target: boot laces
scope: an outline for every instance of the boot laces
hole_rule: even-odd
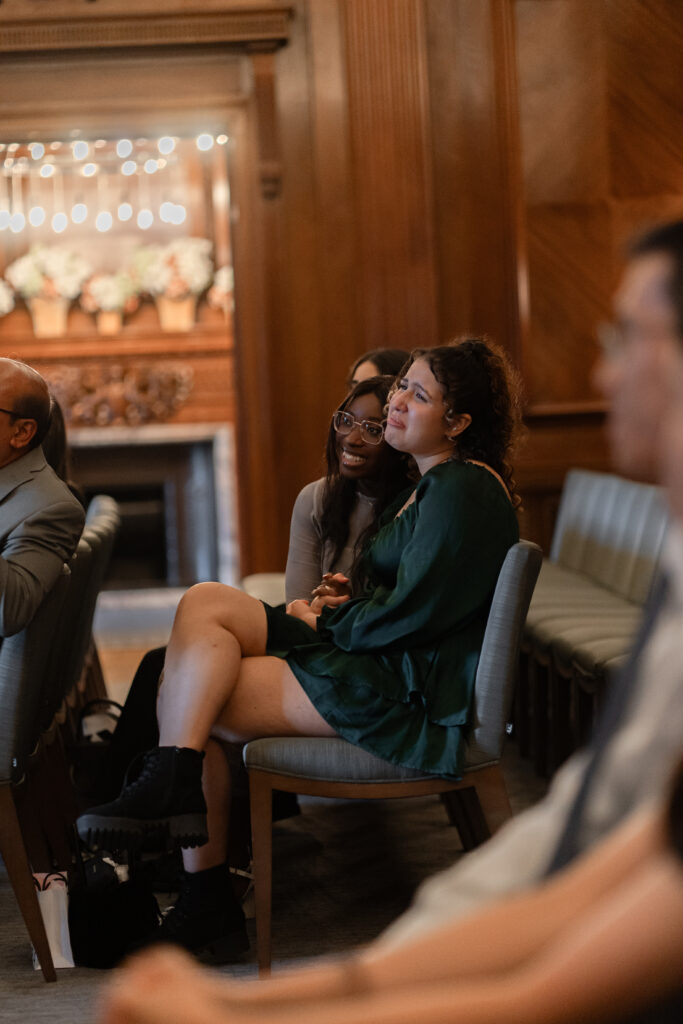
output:
[[[124,787],[124,791],[134,790],[149,781],[153,779],[156,773],[159,759],[156,755],[156,751],[149,751],[137,756],[130,765],[126,777]],[[132,778],[128,781],[131,774]]]

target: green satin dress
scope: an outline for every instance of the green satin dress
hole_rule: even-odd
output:
[[[367,580],[364,595],[320,614],[317,631],[278,608],[265,605],[268,619],[267,654],[284,657],[317,710],[340,736],[390,762],[455,779],[461,775],[464,735],[472,703],[473,685],[490,602],[505,553],[519,538],[516,515],[501,483],[489,470],[471,463],[446,462],[428,471],[417,485],[415,501],[397,517],[407,493],[388,508],[362,559]]]

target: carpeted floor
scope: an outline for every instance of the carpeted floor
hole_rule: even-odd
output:
[[[461,853],[457,832],[448,825],[444,809],[435,797],[411,800],[379,802],[353,802],[309,801],[303,807],[301,815],[277,824],[274,829],[274,891],[273,946],[275,967],[321,954],[337,952],[374,938],[408,903],[412,893],[421,880],[453,862]],[[97,996],[109,972],[80,968],[59,971],[57,984],[44,984],[41,973],[32,971],[29,944],[12,893],[0,863],[0,1020],[5,1024],[88,1024],[97,1020]],[[505,769],[513,807],[517,812],[540,797],[545,786],[517,756],[512,742],[505,756]],[[253,948],[242,964],[222,969],[231,975],[250,976],[256,974],[253,923],[249,922]]]

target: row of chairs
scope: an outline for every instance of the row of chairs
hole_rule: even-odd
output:
[[[466,850],[471,849],[498,828],[512,813],[499,763],[512,700],[521,632],[542,559],[538,546],[522,541],[509,550],[499,577],[489,616],[475,683],[474,721],[468,737],[463,780],[457,781],[428,776],[387,763],[340,739],[277,738],[256,740],[244,746],[244,760],[249,774],[259,970],[268,971],[271,957],[272,790],[363,800],[439,794]],[[118,521],[115,505],[101,498],[89,511],[86,529],[73,563],[18,643],[12,678],[15,696],[28,685],[31,699],[22,700],[23,730],[15,730],[12,742],[3,745],[0,778],[0,850],[46,980],[55,978],[14,803],[23,808],[24,836],[29,828],[32,868],[48,870],[71,855],[63,826],[76,815],[69,784],[60,789],[58,781],[69,759],[63,750],[64,738],[73,737],[78,710],[85,700],[101,694],[87,690],[87,669],[93,612]],[[18,705],[3,685],[3,659],[8,651],[0,646],[0,710]],[[52,810],[51,822],[36,811]]]
[[[32,871],[47,871],[68,866],[71,856],[68,832],[77,812],[69,777],[68,745],[74,741],[79,711],[89,699],[106,695],[92,638],[92,623],[98,594],[101,589],[120,519],[117,504],[111,497],[95,496],[88,507],[85,527],[76,552],[29,625],[17,635],[4,639],[0,647],[0,853],[46,982],[57,980],[32,878]]]
[[[611,681],[626,658],[656,572],[668,520],[666,503],[660,488],[605,473],[574,469],[566,475],[548,559],[544,559],[522,637],[522,663],[517,696],[515,721],[521,753],[532,756],[538,775],[549,777],[570,754],[588,740]]]

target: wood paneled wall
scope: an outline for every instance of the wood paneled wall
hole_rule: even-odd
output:
[[[674,0],[372,0],[302,0],[295,9],[299,29],[278,59],[281,124],[298,132],[294,160],[285,155],[284,201],[289,214],[289,187],[313,217],[305,229],[287,213],[285,233],[300,242],[309,229],[312,279],[306,274],[306,287],[316,295],[318,338],[303,329],[280,356],[281,380],[292,372],[306,382],[306,399],[283,395],[289,422],[302,441],[295,453],[283,437],[285,509],[313,466],[321,444],[309,431],[314,422],[324,426],[337,383],[354,356],[369,346],[430,344],[467,331],[486,332],[506,345],[522,371],[527,395],[527,440],[519,458],[518,478],[524,495],[523,531],[548,547],[558,497],[566,470],[573,465],[606,470],[610,462],[603,431],[604,403],[591,384],[596,324],[608,317],[624,241],[643,225],[683,212],[677,74],[682,59],[683,7]],[[308,117],[311,163],[302,174],[302,118]]]
[[[677,0],[293,0],[288,44],[276,54],[274,106],[261,99],[246,110],[247,163],[242,172],[266,184],[241,209],[243,237],[237,239],[238,361],[237,424],[242,431],[241,481],[250,480],[243,571],[279,569],[284,563],[291,506],[299,488],[319,472],[326,429],[351,361],[368,347],[434,344],[466,331],[487,332],[509,348],[526,381],[529,433],[517,472],[525,498],[524,533],[547,544],[563,475],[571,464],[606,469],[609,463],[602,432],[603,404],[591,385],[595,323],[607,317],[623,241],[641,224],[683,214],[681,67],[683,63],[683,5]],[[186,20],[199,10],[218,15],[239,6],[217,0],[100,0],[91,4],[52,0],[51,16],[103,17],[108,11],[158,14],[162,26],[178,11]],[[42,5],[16,0],[0,8],[0,23],[23,9],[35,13]],[[253,122],[272,116],[266,148]],[[269,84],[252,59],[254,95]],[[262,329],[255,323],[254,302],[267,311]],[[250,3],[251,14],[283,4]]]

